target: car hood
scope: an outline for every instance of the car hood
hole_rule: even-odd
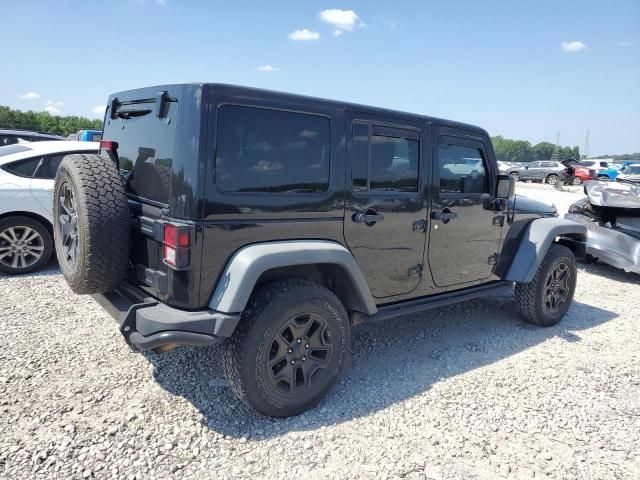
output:
[[[557,209],[555,205],[536,200],[520,195],[516,195],[512,203],[509,208],[513,208],[515,213],[532,213],[541,214],[547,216],[557,216]]]
[[[625,181],[635,183],[640,183],[640,174],[620,174],[616,177],[618,181]]]

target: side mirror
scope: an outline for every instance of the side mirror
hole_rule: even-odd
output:
[[[515,180],[507,175],[497,175],[497,183],[496,198],[501,199],[505,199],[512,200],[515,196]]]

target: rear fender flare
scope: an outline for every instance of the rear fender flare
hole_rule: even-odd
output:
[[[345,273],[357,297],[354,301],[370,316],[378,311],[366,281],[352,254],[348,249],[336,242],[319,240],[296,240],[294,241],[279,241],[259,243],[246,246],[237,251],[229,260],[218,282],[209,304],[211,310],[226,313],[239,313],[244,310],[257,282],[262,274],[272,269],[298,265],[331,264],[339,266]]]
[[[524,283],[528,283],[532,281],[546,254],[551,244],[555,242],[564,243],[568,240],[579,242],[583,252],[587,234],[587,230],[585,226],[569,220],[557,218],[542,218],[531,221],[526,227],[509,268],[503,280]]]

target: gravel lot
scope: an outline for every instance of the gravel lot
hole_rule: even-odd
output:
[[[549,329],[535,328],[520,321],[513,313],[510,296],[489,297],[381,324],[359,326],[354,331],[353,357],[342,382],[318,408],[294,419],[274,420],[253,415],[234,399],[222,378],[217,349],[179,349],[164,355],[129,353],[113,322],[90,298],[73,296],[54,265],[41,274],[0,279],[0,478],[387,478],[429,479],[444,478],[640,478],[640,343],[637,302],[640,297],[640,277],[602,265],[581,265],[575,303],[562,323]],[[564,193],[547,186],[519,184],[518,193],[553,201],[562,211],[580,195],[580,187]]]

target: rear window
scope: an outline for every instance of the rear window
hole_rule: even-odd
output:
[[[121,171],[125,179],[128,193],[136,197],[167,205],[170,198],[170,189],[174,151],[175,132],[178,112],[178,103],[174,101],[167,102],[165,109],[166,115],[158,117],[155,110],[155,100],[147,103],[124,104],[118,106],[116,118],[110,118],[105,125],[104,138],[118,143],[118,154]]]
[[[228,192],[313,193],[327,191],[329,183],[330,124],[326,117],[299,113],[257,108],[226,105],[219,108],[217,132],[216,185],[220,190]]]
[[[11,154],[25,152],[33,149],[23,145],[14,144],[12,145],[0,146],[0,157]]]
[[[10,163],[1,167],[5,170],[16,175],[24,177],[32,177],[39,163],[40,163],[41,157],[35,157]]]

